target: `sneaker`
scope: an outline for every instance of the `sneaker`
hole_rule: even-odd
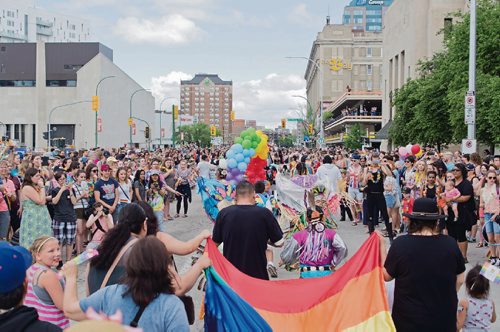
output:
[[[489,261],[491,265],[496,265],[498,264],[498,260],[497,257],[490,257]]]
[[[269,274],[272,278],[276,278],[278,277],[278,273],[277,269],[274,265],[270,264],[267,265],[267,270]]]

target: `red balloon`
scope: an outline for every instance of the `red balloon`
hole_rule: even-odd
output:
[[[420,145],[418,144],[414,144],[411,149],[412,154],[415,155],[419,153],[421,149]]]

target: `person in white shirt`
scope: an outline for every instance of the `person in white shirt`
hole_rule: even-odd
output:
[[[217,170],[217,166],[210,163],[206,160],[208,159],[206,155],[202,155],[201,157],[201,161],[199,162],[197,166],[198,168],[199,176],[204,178],[206,179],[210,179],[210,171],[213,170],[213,171]]]
[[[338,192],[338,182],[341,178],[341,174],[339,169],[336,165],[332,164],[332,160],[331,156],[327,155],[323,159],[323,163],[318,169],[316,174],[319,180],[323,182],[328,190],[333,193]]]

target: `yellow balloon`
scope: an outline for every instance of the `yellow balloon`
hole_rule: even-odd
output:
[[[418,158],[422,156],[423,154],[423,150],[421,149],[415,156]]]

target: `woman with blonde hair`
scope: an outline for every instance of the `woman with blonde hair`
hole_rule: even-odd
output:
[[[421,160],[420,160],[416,162],[415,169],[415,199],[419,198],[423,196],[423,190],[425,187],[427,183],[427,165],[425,161]]]

